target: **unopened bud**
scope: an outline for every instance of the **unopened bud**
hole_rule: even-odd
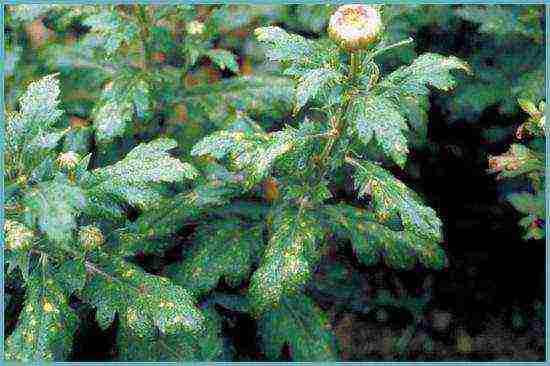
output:
[[[68,152],[63,153],[58,156],[57,161],[58,166],[63,169],[70,170],[74,169],[78,163],[80,159],[80,155],[72,151],[68,151]]]
[[[331,39],[337,43],[343,48],[349,51],[353,51],[367,48],[379,40],[383,30],[383,26],[380,12],[377,7],[360,4],[352,4],[350,5],[344,5],[338,8],[336,12],[330,18],[328,29],[328,33]]]
[[[9,250],[26,250],[30,249],[34,236],[33,232],[24,225],[16,221],[10,220],[9,219],[5,221],[4,229],[5,233],[5,248]]]
[[[83,248],[88,251],[95,249],[102,245],[104,242],[104,237],[100,229],[92,225],[88,225],[80,228],[78,236],[79,241]]]

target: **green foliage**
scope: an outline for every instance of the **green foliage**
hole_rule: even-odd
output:
[[[507,152],[501,155],[489,157],[489,173],[498,173],[496,179],[527,179],[529,185],[527,190],[508,194],[506,200],[518,211],[525,216],[518,222],[525,230],[524,240],[532,239],[539,240],[545,237],[546,200],[545,195],[545,149],[544,142],[545,130],[544,101],[540,102],[538,108],[533,102],[521,99],[517,101],[523,110],[530,116],[517,130],[516,135],[517,139],[528,139],[527,144],[512,144]]]
[[[419,202],[416,194],[408,188],[401,182],[393,177],[390,173],[374,163],[366,161],[362,162],[357,162],[350,159],[356,168],[355,183],[359,196],[363,196],[368,195],[372,197],[372,203],[375,214],[382,219],[389,217],[394,213],[398,213],[405,230],[411,232],[415,232],[419,235],[435,241],[441,241],[442,237],[441,228],[442,224],[433,209],[423,205]]]
[[[76,316],[69,306],[68,299],[62,288],[52,272],[48,270],[46,261],[43,256],[41,265],[34,270],[26,281],[26,298],[17,328],[11,336],[6,340],[5,353],[6,360],[15,360],[27,362],[38,360],[51,360],[63,359],[68,356],[77,324]]]
[[[96,273],[101,271],[102,276],[95,276],[88,284],[82,293],[82,297],[98,308],[96,317],[100,326],[104,328],[108,327],[114,319],[116,312],[123,327],[127,327],[138,337],[149,337],[155,334],[155,328],[166,334],[172,334],[178,332],[199,333],[204,326],[204,317],[194,305],[193,300],[189,292],[183,288],[175,285],[165,278],[149,275],[132,265],[105,255],[98,255],[96,262],[101,269],[88,264],[90,271]]]
[[[241,221],[228,219],[214,222],[197,232],[193,241],[195,246],[181,264],[173,265],[167,269],[167,274],[175,282],[188,289],[197,297],[215,288],[222,276],[227,284],[233,287],[240,285],[250,274],[252,264],[257,262],[258,253],[263,242],[262,233],[263,226],[259,225],[247,228]]]
[[[323,238],[323,230],[319,223],[311,213],[291,209],[287,209],[275,214],[272,225],[272,234],[259,267],[252,276],[249,292],[253,308],[259,313],[278,304],[283,297],[293,293],[306,284],[319,257],[319,243]]]
[[[9,206],[5,214],[9,219],[5,226],[8,242],[6,253],[10,271],[19,268],[22,272],[27,291],[24,310],[13,333],[7,339],[10,358],[21,360],[63,360],[70,354],[73,334],[76,329],[76,318],[69,306],[69,296],[75,295],[97,307],[97,320],[102,327],[110,326],[117,313],[124,333],[140,337],[152,336],[157,330],[168,335],[177,333],[181,337],[197,337],[205,331],[205,319],[189,292],[164,278],[147,274],[121,257],[113,256],[115,241],[106,243],[101,228],[84,224],[100,221],[104,229],[110,224],[123,225],[125,220],[113,220],[101,210],[113,209],[121,217],[125,217],[124,206],[163,199],[163,185],[196,178],[199,172],[190,165],[170,156],[167,151],[176,147],[175,142],[169,139],[159,139],[137,146],[118,162],[101,168],[90,169],[90,156],[83,158],[72,152],[62,153],[55,159],[60,143],[52,144],[46,148],[47,154],[28,159],[22,143],[34,139],[37,135],[53,133],[60,111],[56,109],[59,90],[54,76],[48,76],[31,85],[22,100],[21,110],[7,121],[9,128],[25,139],[6,151],[8,171],[13,172],[13,176],[7,176]],[[78,230],[82,247],[76,245],[75,234]],[[52,170],[39,175],[34,169]],[[24,176],[31,172],[30,179]]]
[[[116,330],[115,357],[117,361],[196,361],[241,360],[231,338],[236,314],[248,313],[258,326],[257,340],[266,360],[282,360],[286,346],[293,361],[332,361],[341,359],[328,314],[319,306],[325,295],[341,309],[363,311],[390,306],[405,307],[416,319],[400,342],[405,348],[426,304],[426,298],[365,297],[361,292],[361,279],[351,259],[330,254],[348,241],[361,265],[383,264],[394,269],[411,269],[418,263],[439,270],[446,265],[441,221],[436,212],[395,174],[415,163],[411,151],[429,148],[428,127],[432,98],[451,119],[470,118],[495,103],[510,112],[507,96],[521,96],[520,107],[531,116],[518,131],[522,138],[534,138],[528,145],[513,144],[509,152],[490,161],[503,179],[528,179],[529,188],[509,195],[507,200],[526,217],[519,223],[528,230],[526,238],[541,238],[544,233],[539,221],[544,218],[543,106],[529,101],[539,99],[539,68],[540,47],[529,47],[527,56],[498,59],[493,67],[482,66],[486,57],[542,41],[539,8],[479,7],[383,6],[386,29],[380,42],[351,53],[328,38],[325,29],[335,5],[218,5],[214,6],[121,4],[100,6],[20,5],[6,7],[5,242],[6,274],[25,291],[9,299],[9,308],[24,308],[11,322],[16,328],[6,334],[6,359],[21,361],[70,360],[76,334],[95,325],[77,314],[75,304],[90,307],[101,330]],[[480,25],[475,34],[485,43],[470,52],[414,43],[409,37],[433,26],[453,32],[466,23]],[[341,194],[352,181],[355,199]]]
[[[259,324],[264,352],[271,359],[278,359],[285,344],[289,345],[292,359],[298,362],[309,361],[333,361],[337,359],[337,349],[335,337],[331,332],[327,317],[322,311],[309,297],[303,295],[290,297],[282,301],[281,305],[267,313],[261,318]]]

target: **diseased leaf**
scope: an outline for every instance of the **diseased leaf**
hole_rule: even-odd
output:
[[[146,121],[151,115],[153,103],[149,84],[144,77],[138,74],[130,74],[122,73],[119,77],[108,83],[105,87],[102,94],[101,99],[94,111],[92,117],[97,139],[100,144],[110,142],[117,137],[122,137],[135,118]]]
[[[278,305],[283,298],[291,294],[295,293],[307,283],[320,256],[318,248],[324,236],[323,228],[312,213],[289,209],[285,209],[278,212],[274,217],[274,221],[272,225],[272,234],[263,256],[259,267],[252,276],[249,291],[249,296],[255,313],[261,313]]]
[[[424,236],[428,239],[438,242],[442,240],[442,233],[441,231],[442,223],[433,209],[424,205],[420,202],[416,193],[408,188],[400,181],[393,177],[393,175],[378,165],[368,161],[354,161],[353,165],[356,169],[354,179],[355,188],[358,190],[359,197],[367,195],[372,198],[372,206],[376,215],[383,221],[390,217],[393,213],[398,213],[404,226],[405,230],[416,233],[420,236]]]
[[[338,81],[343,76],[335,70],[324,68],[318,68],[309,70],[301,75],[296,86],[296,100],[294,110],[295,114],[311,99],[316,97],[322,89],[329,87]]]
[[[172,235],[187,224],[191,220],[198,219],[202,214],[215,207],[220,206],[228,202],[227,200],[233,196],[239,191],[214,182],[207,184],[198,186],[192,191],[179,194],[169,199],[164,198],[148,211],[141,215],[131,227],[131,231],[126,236],[125,240],[130,242],[146,238],[151,239],[160,238]]]
[[[154,338],[145,338],[139,337],[134,334],[126,327],[122,327],[117,335],[118,361],[125,361],[152,362],[197,361],[211,361],[218,360],[223,354],[223,344],[221,336],[221,320],[214,309],[208,308],[201,309],[205,316],[207,331],[204,336],[198,339],[182,332],[166,335],[162,334]]]
[[[286,33],[286,31],[279,27],[269,26],[271,27],[263,27],[255,29],[255,34],[259,41],[268,45],[266,52],[268,59],[275,61],[298,61],[305,58],[313,52],[313,42],[299,35]]]
[[[353,125],[360,139],[364,144],[368,144],[373,137],[384,153],[395,161],[399,166],[403,167],[406,162],[408,152],[407,139],[405,135],[408,129],[405,119],[401,114],[397,106],[390,100],[384,97],[375,95],[362,98],[356,98],[352,103],[350,117]]]
[[[158,139],[148,143],[141,144],[128,153],[126,157],[113,165],[91,171],[84,183],[88,188],[87,193],[97,200],[101,199],[105,200],[112,196],[123,202],[127,202],[144,210],[162,198],[163,189],[160,183],[172,183],[195,178],[198,174],[197,170],[188,163],[182,162],[170,156],[167,151],[176,147],[176,142],[169,139]]]
[[[138,337],[154,337],[156,327],[165,334],[171,334],[183,332],[196,336],[203,332],[205,324],[204,316],[194,304],[193,298],[188,291],[165,278],[148,274],[137,267],[118,258],[99,253],[92,263],[87,264],[88,270],[93,272],[94,276],[82,291],[82,295],[85,300],[97,307],[97,321],[103,329],[110,326],[117,312],[123,325],[127,327]]]
[[[431,240],[419,235],[416,231],[399,231],[381,224],[373,213],[344,204],[323,207],[322,211],[326,217],[326,224],[333,229],[338,236],[350,240],[354,251],[362,262],[367,265],[375,265],[382,257],[387,265],[395,268],[410,269],[416,262],[415,255],[425,266],[437,269],[443,268],[446,264],[445,253],[436,241]]]
[[[296,133],[292,128],[288,127],[287,129],[267,134],[263,133],[220,131],[206,137],[197,143],[192,149],[191,154],[195,156],[210,155],[216,158],[220,159],[228,156],[230,160],[238,170],[246,172],[247,176],[243,182],[246,188],[250,188],[265,178],[269,173],[277,159],[292,149],[296,141]]]
[[[34,146],[40,141],[44,142],[49,141],[48,146],[52,145],[52,141],[55,140],[55,135],[48,137],[44,131],[51,129],[63,113],[59,108],[58,110],[60,89],[57,74],[52,74],[44,77],[37,81],[30,83],[25,93],[19,100],[20,110],[15,113],[8,113],[6,117],[6,152],[9,162],[9,156],[15,154],[19,151],[28,149],[28,145],[31,141],[35,140]]]
[[[280,306],[268,312],[259,319],[259,331],[261,335],[263,349],[267,357],[272,360],[280,359],[283,347],[288,343],[291,358],[294,362],[333,361],[338,359],[336,340],[331,330],[328,318],[318,306],[306,295],[300,294],[299,296],[285,297],[281,302]]]
[[[131,42],[136,36],[138,32],[138,27],[136,23],[129,20],[132,18],[123,18],[112,6],[99,7],[100,11],[85,18],[83,24],[91,28],[84,41],[84,42],[102,47],[105,51],[107,56],[112,56],[123,44]]]
[[[438,89],[446,91],[450,90],[456,86],[456,78],[449,72],[453,70],[461,70],[469,73],[471,68],[463,61],[453,56],[443,56],[438,54],[426,53],[421,55],[413,61],[411,65],[401,67],[384,78],[377,88],[382,92],[383,96],[388,97],[398,98],[403,95],[417,96],[418,95],[429,95],[429,90],[427,86],[432,86]]]
[[[77,318],[69,306],[67,298],[59,284],[52,277],[45,268],[38,268],[31,274],[26,282],[26,297],[20,317],[14,332],[6,339],[5,360],[16,360],[21,362],[40,361],[62,361],[71,353],[73,336],[77,326]]]
[[[193,241],[195,245],[184,259],[183,263],[179,263],[169,266],[167,276],[193,293],[197,297],[209,291],[216,286],[222,276],[230,286],[237,286],[248,277],[252,265],[257,259],[255,255],[257,251],[256,247],[261,247],[263,243],[262,231],[263,225],[249,227],[243,226],[242,222],[234,220],[216,221],[200,229]]]
[[[243,76],[223,80],[213,84],[195,86],[188,89],[181,100],[189,107],[199,107],[207,116],[210,120],[217,124],[225,120],[237,110],[246,113],[254,118],[264,115],[274,119],[281,118],[290,113],[293,102],[293,83],[286,78],[269,76]]]

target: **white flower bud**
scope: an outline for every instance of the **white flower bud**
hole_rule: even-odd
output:
[[[331,39],[337,43],[343,48],[349,51],[353,51],[367,48],[379,40],[383,30],[383,26],[379,9],[371,5],[355,4],[345,5],[338,8],[336,12],[330,18],[328,29],[328,33]]]
[[[80,228],[78,235],[78,239],[83,248],[88,251],[95,249],[100,246],[104,243],[104,237],[100,229],[93,225],[89,225]]]
[[[30,248],[34,237],[34,233],[24,225],[16,221],[10,220],[9,219],[5,221],[4,229],[5,233],[5,248],[9,250],[26,250]]]
[[[70,170],[74,169],[78,163],[80,159],[80,155],[72,151],[70,151],[60,154],[57,159],[57,164],[58,164],[60,168]]]

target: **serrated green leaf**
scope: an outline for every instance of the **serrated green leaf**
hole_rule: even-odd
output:
[[[58,109],[60,89],[57,74],[52,74],[44,77],[37,81],[30,83],[26,91],[19,99],[20,109],[17,113],[8,113],[6,117],[6,152],[8,156],[8,162],[10,154],[15,154],[19,151],[29,148],[28,144],[35,138],[45,138],[44,134],[53,127],[64,111]]]
[[[263,225],[259,225],[249,228],[243,226],[241,221],[229,220],[215,222],[200,229],[195,235],[193,248],[184,259],[183,263],[171,265],[167,270],[168,277],[190,291],[197,297],[207,292],[216,286],[222,276],[230,286],[238,286],[243,280],[247,279],[253,263],[256,259],[253,255],[258,251],[254,248],[262,245],[262,231]]]
[[[190,293],[183,288],[162,277],[147,274],[136,266],[128,263],[118,258],[99,253],[93,263],[87,263],[88,270],[93,272],[94,276],[87,284],[82,292],[83,298],[97,308],[97,320],[102,328],[108,327],[114,319],[115,313],[118,313],[122,323],[126,326],[138,337],[153,337],[156,327],[165,334],[171,334],[183,332],[196,336],[204,330],[205,322],[204,316],[196,307]]]
[[[107,198],[111,196],[145,210],[148,207],[162,198],[163,188],[159,183],[172,183],[195,178],[198,173],[196,169],[188,163],[182,162],[170,156],[167,151],[176,147],[176,142],[169,139],[158,139],[148,143],[141,144],[128,153],[126,157],[113,165],[91,171],[84,182],[85,186],[90,188],[86,191],[90,196],[98,198]]]
[[[400,181],[393,177],[393,175],[378,165],[368,161],[357,161],[353,160],[353,165],[356,169],[354,179],[354,184],[359,197],[369,195],[372,199],[372,206],[376,215],[383,221],[388,218],[394,213],[398,213],[405,229],[431,240],[438,242],[442,240],[442,223],[435,211],[418,200],[417,195]]]
[[[255,29],[255,34],[258,40],[268,46],[266,51],[268,59],[275,61],[298,61],[303,59],[313,52],[313,42],[299,35],[286,33],[286,31],[279,27],[269,26],[271,27],[263,27]]]
[[[199,339],[193,337],[188,334],[182,332],[168,335],[161,334],[157,337],[153,338],[142,338],[135,335],[126,327],[122,327],[117,335],[117,349],[118,347],[117,360],[122,361],[155,362],[210,361],[218,360],[223,353],[223,343],[221,337],[221,319],[213,309],[208,308],[200,309],[204,313],[206,320],[206,327],[207,331],[204,336]]]
[[[127,124],[132,121],[132,105],[128,102],[122,102],[115,100],[110,100],[106,102],[98,109],[94,113],[93,120],[97,138],[100,143],[111,141],[114,137],[119,137],[123,135],[126,129]]]
[[[169,199],[164,199],[157,203],[155,207],[141,215],[132,227],[132,235],[129,235],[129,240],[139,240],[145,238],[160,238],[172,235],[187,224],[191,220],[199,218],[201,214],[210,209],[226,203],[228,199],[240,191],[223,185],[217,182],[213,182],[196,187],[193,191],[179,194]]]
[[[146,120],[150,117],[153,101],[152,102],[149,83],[142,76],[133,74],[123,74],[107,84],[104,89],[101,97],[101,101],[93,112],[93,124],[95,129],[98,142],[102,144],[112,141],[114,138],[123,136],[133,120],[134,116],[142,120]]]
[[[91,28],[84,41],[88,43],[100,46],[105,50],[107,56],[113,55],[123,44],[131,41],[138,33],[138,26],[128,18],[124,19],[120,15],[112,6],[101,7],[99,12],[92,14],[84,19],[83,24]]]
[[[282,298],[297,291],[307,283],[320,256],[318,247],[324,236],[324,230],[313,214],[308,212],[302,212],[292,209],[284,209],[277,212],[272,225],[272,234],[258,269],[253,274],[249,291],[249,297],[256,313],[261,313],[279,304]]]
[[[295,114],[311,99],[316,97],[322,89],[329,87],[337,82],[343,76],[335,70],[324,68],[309,69],[301,75],[296,86],[296,100],[294,110]]]
[[[25,303],[15,330],[6,340],[5,360],[16,360],[21,362],[40,361],[63,361],[71,353],[73,336],[76,330],[77,320],[75,315],[69,305],[66,297],[58,283],[47,272],[45,268],[35,270],[26,283],[27,290]]]
[[[76,219],[79,214],[86,205],[86,198],[82,190],[66,181],[54,181],[40,183],[32,190],[27,193],[24,198],[24,203],[28,210],[26,214],[26,218],[29,225],[36,224],[41,231],[46,234],[47,238],[55,242],[69,241],[72,236],[72,232],[76,227]]]
[[[319,307],[307,296],[302,295],[282,299],[280,306],[266,313],[259,321],[259,331],[261,335],[263,349],[267,357],[272,360],[280,359],[282,348],[288,343],[290,350],[290,355],[295,362],[334,361],[338,359],[336,340],[333,334],[327,317]]]
[[[427,267],[439,269],[446,265],[445,253],[437,242],[418,235],[417,232],[394,230],[379,223],[375,215],[371,212],[343,204],[331,206],[323,206],[322,213],[328,217],[326,223],[338,236],[350,240],[353,248],[360,260],[367,265],[375,265],[382,256],[387,265],[396,268],[410,269],[416,262],[415,255]]]
[[[269,76],[244,76],[227,79],[213,84],[195,86],[186,90],[182,100],[188,107],[199,107],[212,122],[217,123],[225,120],[237,110],[244,112],[254,118],[264,115],[274,119],[279,119],[290,113],[293,103],[293,94],[294,86],[292,82],[286,78]]]
[[[453,56],[443,56],[438,54],[428,53],[424,53],[417,58],[408,66],[403,66],[388,75],[382,81],[378,86],[379,90],[382,90],[385,97],[389,97],[398,98],[403,95],[408,95],[412,96],[429,94],[429,90],[427,86],[432,86],[438,89],[446,91],[450,90],[456,86],[456,78],[449,72],[453,70],[461,70],[469,73],[471,68],[463,61]]]
[[[498,173],[498,179],[507,178],[512,178],[533,172],[542,172],[545,168],[545,162],[543,154],[541,154],[521,144],[512,144],[507,152],[498,156],[489,157],[489,173]]]
[[[382,96],[372,95],[362,98],[355,98],[352,103],[350,114],[351,122],[355,129],[360,139],[364,144],[368,144],[374,136],[378,144],[386,155],[393,159],[399,166],[403,167],[406,162],[408,152],[407,139],[404,133],[408,131],[408,127],[404,118],[401,114],[397,106],[389,99]]]
[[[268,175],[276,160],[293,148],[296,141],[296,135],[294,129],[288,128],[287,129],[267,134],[261,133],[219,131],[206,137],[197,143],[192,149],[191,154],[195,156],[210,155],[216,158],[220,159],[228,156],[231,161],[239,171],[243,171],[247,173],[244,183],[246,188],[250,188],[262,180]]]

